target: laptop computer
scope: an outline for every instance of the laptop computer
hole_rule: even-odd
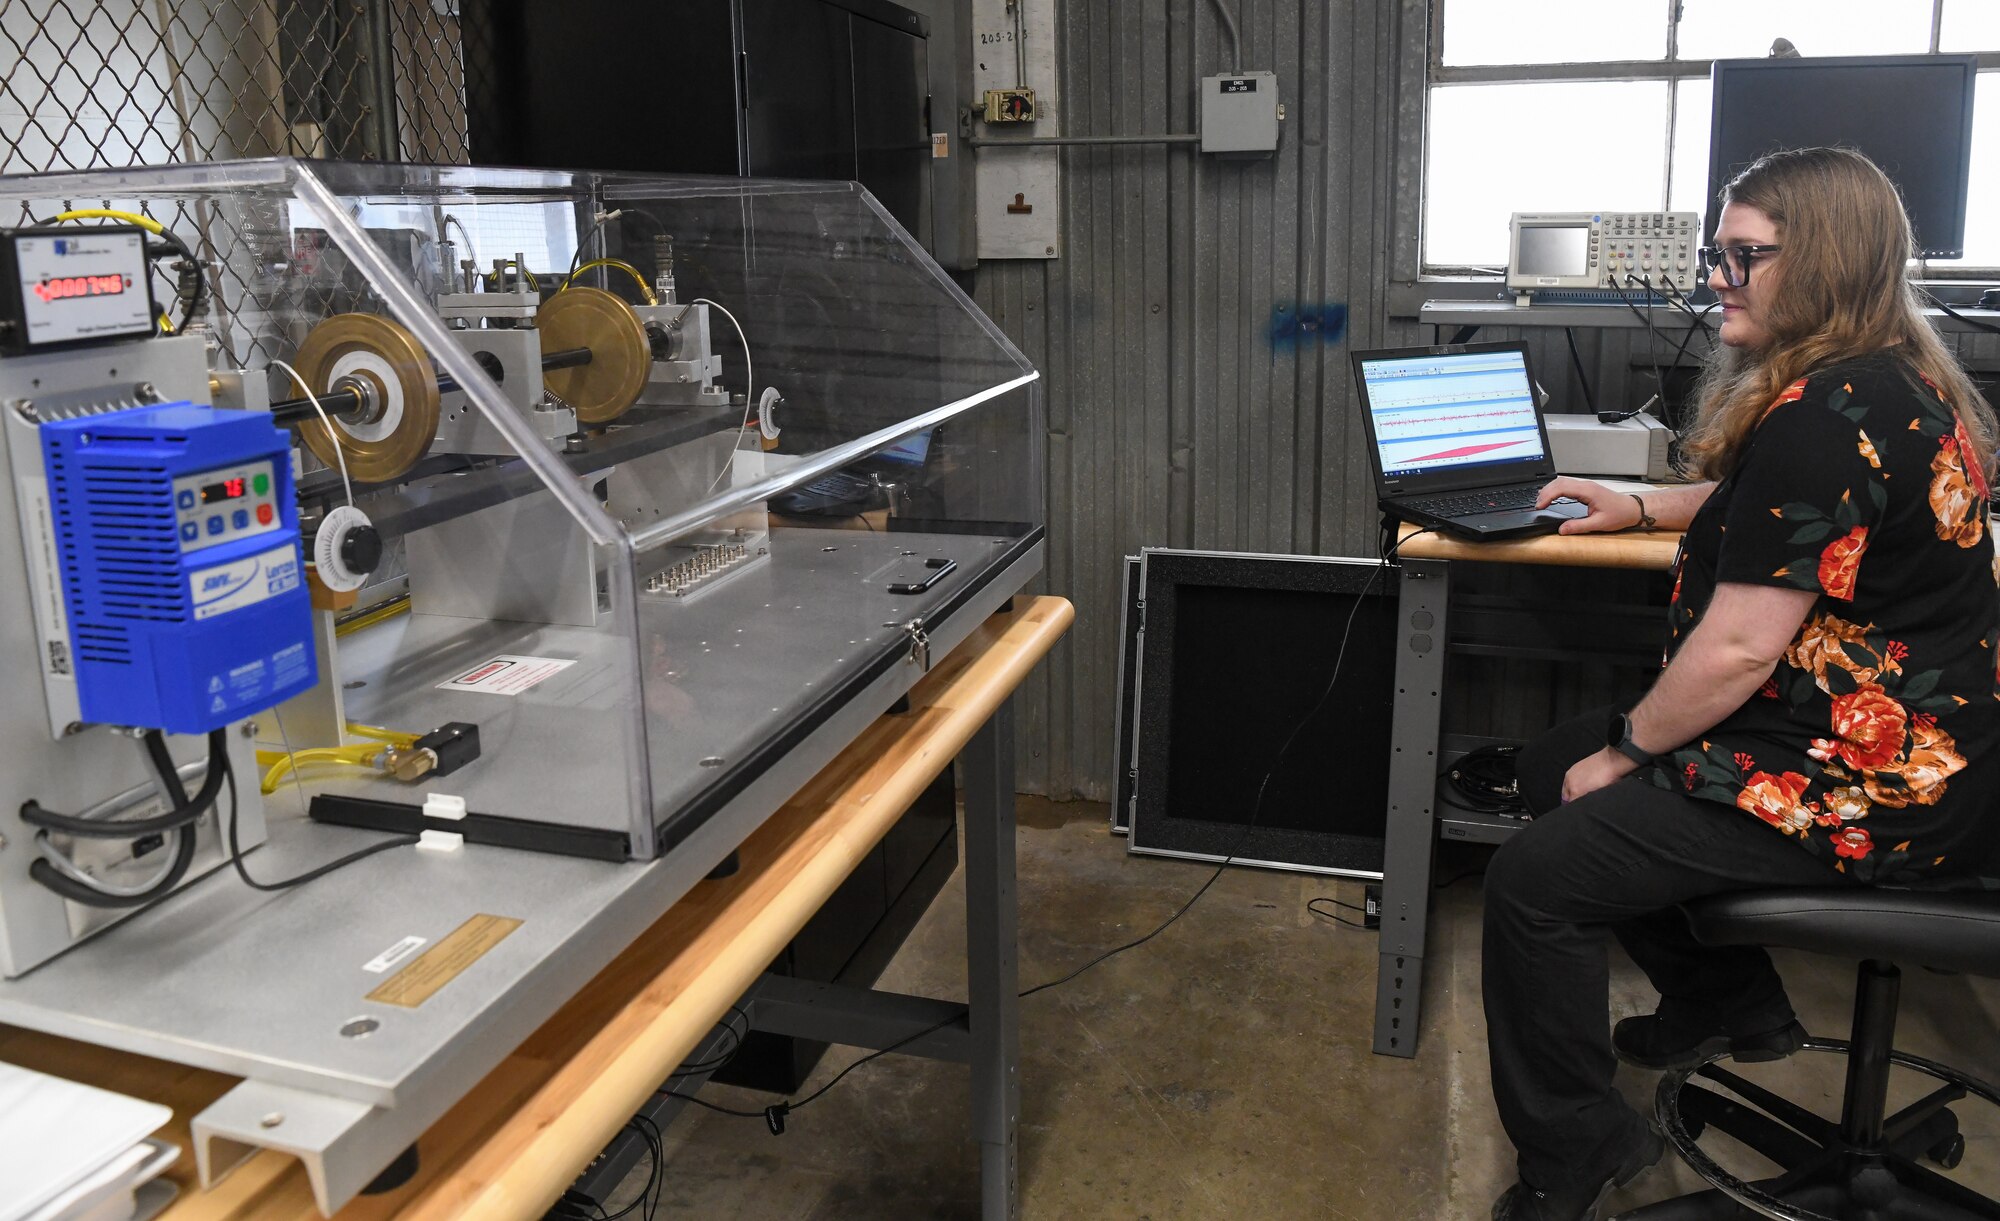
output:
[[[1567,499],[1537,511],[1535,501],[1540,488],[1557,475],[1523,342],[1495,342],[1353,352],[1352,359],[1380,505],[1391,517],[1483,540],[1555,531],[1563,521],[1586,515],[1587,507]]]
[[[773,512],[789,516],[851,517],[883,504],[883,483],[909,484],[921,475],[928,461],[936,429],[916,432],[842,470],[834,471],[805,486],[772,498],[767,507]]]

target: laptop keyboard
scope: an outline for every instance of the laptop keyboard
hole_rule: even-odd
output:
[[[1450,518],[1467,516],[1482,513],[1534,508],[1540,487],[1531,485],[1476,493],[1436,497],[1411,502],[1414,507],[1436,516]]]

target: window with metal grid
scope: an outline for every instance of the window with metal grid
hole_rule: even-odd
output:
[[[1964,259],[1927,263],[1928,274],[2000,268],[2000,5],[1990,0],[1431,0],[1422,259],[1427,270],[1498,269],[1506,262],[1509,214],[1516,211],[1706,211],[1711,65],[1714,59],[1763,57],[1782,38],[1808,56],[1973,52],[1981,55],[1974,115],[1974,146]]]

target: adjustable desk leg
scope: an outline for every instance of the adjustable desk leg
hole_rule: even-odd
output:
[[[1434,808],[1449,595],[1448,563],[1407,559],[1402,562],[1392,728],[1393,750],[1388,782],[1388,811],[1385,837],[1383,898],[1373,1051],[1408,1058],[1415,1055],[1420,1013],[1423,958],[1437,827]]]
[[[980,1149],[982,1221],[1014,1221],[1019,1215],[1017,1128],[1019,1114],[1015,771],[1012,700],[1003,703],[958,756],[963,784],[968,955],[968,1021],[971,1041],[972,1130]]]

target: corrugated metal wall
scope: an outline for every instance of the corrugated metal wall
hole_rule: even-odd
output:
[[[1064,258],[1045,262],[985,262],[974,274],[974,296],[1044,372],[1048,404],[1049,566],[1038,588],[1076,601],[1077,627],[1022,694],[1020,787],[1061,797],[1109,798],[1122,557],[1145,545],[1370,556],[1376,517],[1347,363],[1349,348],[1432,342],[1431,328],[1389,317],[1389,284],[1415,282],[1427,0],[1222,0],[1239,14],[1243,69],[1277,71],[1288,112],[1274,159],[1230,163],[1185,148],[1068,148],[1063,155]],[[1061,0],[1058,12],[1065,136],[1193,131],[1196,79],[1229,69],[1228,49],[1210,0]],[[1530,671],[1514,665],[1466,673],[1455,687],[1452,720],[1520,734],[1644,679],[1644,675]],[[1682,336],[1588,328],[1574,338],[1598,405],[1635,408],[1654,392],[1653,354],[1665,362]],[[1587,406],[1561,330],[1488,330],[1479,339],[1525,338],[1554,410],[1581,411]],[[1953,337],[1976,370],[2000,365],[2000,339]],[[1684,363],[1694,365],[1707,345],[1697,336]]]
[[[1143,546],[1372,555],[1375,513],[1351,398],[1347,348],[1419,341],[1417,326],[1388,320],[1387,283],[1415,269],[1391,267],[1399,227],[1415,222],[1414,184],[1396,160],[1398,134],[1421,120],[1424,0],[1224,0],[1238,10],[1244,68],[1277,71],[1287,111],[1278,155],[1261,161],[1223,161],[1180,147],[1068,148],[1063,167],[1064,257],[1048,262],[985,262],[975,274],[974,297],[1022,347],[1047,378],[1049,567],[1039,587],[1077,602],[1077,626],[1022,696],[1020,786],[1060,797],[1108,797],[1122,556]],[[1058,7],[1065,136],[1193,131],[1196,78],[1228,69],[1227,48],[1209,0],[1070,0]]]

